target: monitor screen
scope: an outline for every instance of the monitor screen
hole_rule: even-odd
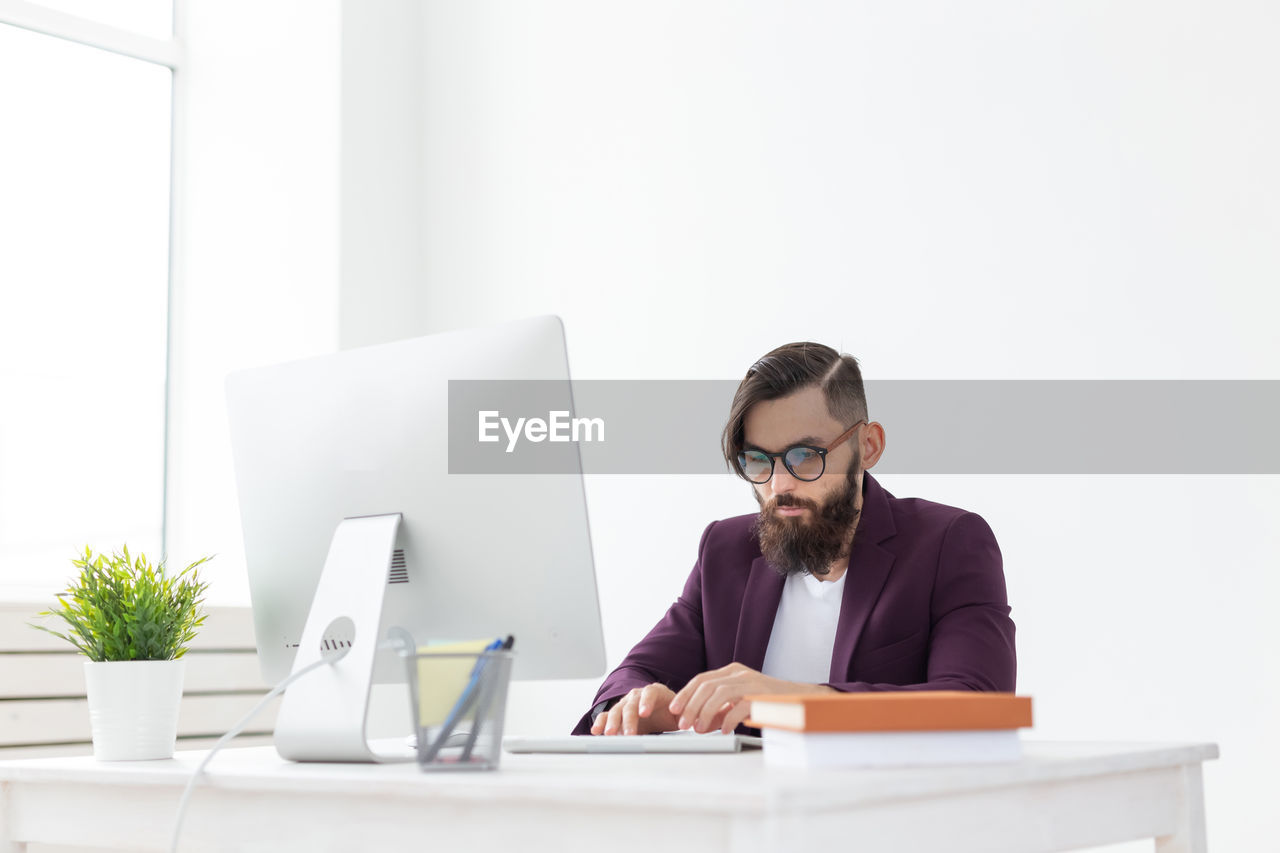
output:
[[[576,473],[463,475],[449,473],[448,384],[451,379],[562,380],[569,397],[568,368],[562,324],[557,317],[541,317],[489,328],[439,334],[236,373],[227,380],[230,425],[257,641],[264,678],[274,684],[289,673],[335,531],[344,519],[398,513],[401,519],[390,568],[375,561],[366,570],[385,584],[380,632],[405,631],[415,644],[515,635],[514,679],[579,678],[602,674],[605,658],[581,468]],[[395,654],[379,653],[377,681],[403,680]]]

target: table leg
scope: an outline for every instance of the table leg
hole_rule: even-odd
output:
[[[13,830],[13,816],[9,813],[12,808],[13,796],[9,789],[9,783],[0,783],[0,853],[27,853],[27,841],[14,841],[10,834]]]
[[[10,834],[13,823],[10,813],[10,803],[11,797],[8,783],[0,783],[0,853],[27,853],[27,843],[11,840]]]
[[[1178,826],[1172,835],[1157,837],[1155,841],[1155,853],[1207,853],[1206,822],[1203,795],[1203,777],[1201,764],[1196,763],[1182,767],[1182,785],[1179,795]]]

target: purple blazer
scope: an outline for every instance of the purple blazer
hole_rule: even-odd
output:
[[[862,512],[851,552],[827,684],[840,691],[939,690],[1014,691],[1016,671],[1014,634],[999,548],[990,528],[978,514],[920,499],[896,499],[867,473],[864,479]],[[752,527],[756,514],[713,522],[703,533],[696,563],[682,593],[661,620],[604,681],[592,705],[623,695],[632,689],[658,681],[677,691],[696,675],[737,661],[758,671],[762,666],[785,579],[763,557]],[[574,734],[588,734],[592,720],[588,711],[575,727]]]

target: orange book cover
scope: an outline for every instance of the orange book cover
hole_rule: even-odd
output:
[[[947,731],[1015,729],[1032,726],[1031,698],[1010,693],[959,691],[902,691],[898,692],[773,695],[747,696],[752,703],[750,726],[806,732]]]

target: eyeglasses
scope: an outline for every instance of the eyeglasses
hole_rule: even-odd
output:
[[[809,482],[818,480],[824,473],[826,455],[850,438],[859,427],[867,422],[860,420],[826,446],[795,445],[777,453],[770,453],[760,450],[746,450],[739,453],[737,458],[741,475],[751,483],[760,484],[768,482],[773,477],[775,460],[780,458],[790,474],[798,480]]]

